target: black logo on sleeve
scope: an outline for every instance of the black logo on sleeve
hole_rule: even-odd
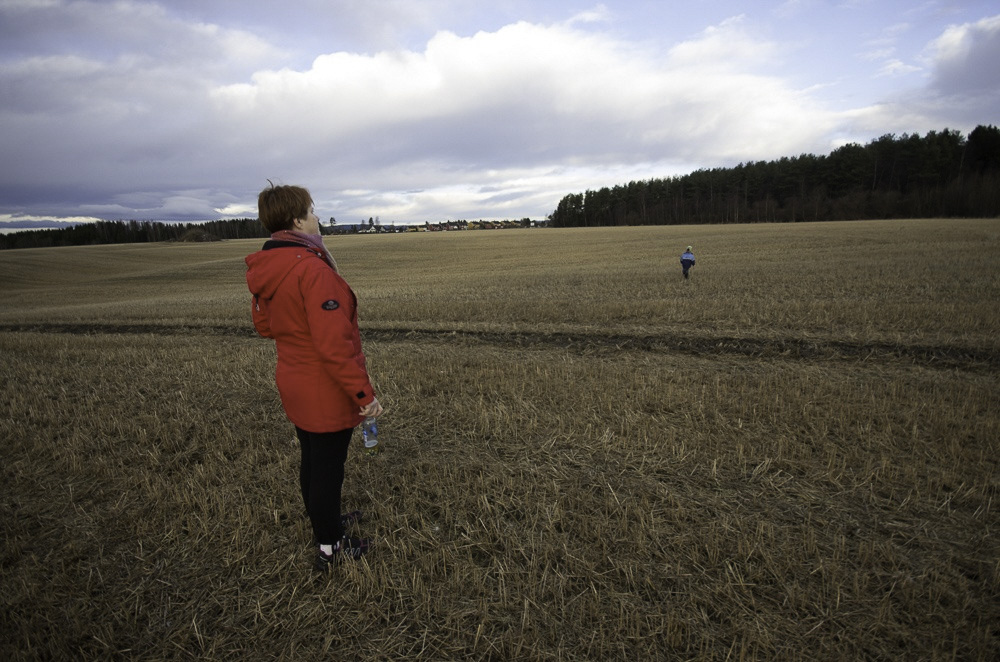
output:
[[[325,301],[322,305],[322,309],[330,311],[335,310],[339,308],[340,306],[339,302],[333,299]]]

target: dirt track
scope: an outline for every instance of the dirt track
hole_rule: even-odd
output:
[[[902,362],[928,367],[969,371],[988,371],[1000,368],[1000,352],[984,349],[945,345],[911,345],[870,342],[852,342],[795,338],[740,338],[669,334],[641,335],[586,333],[503,332],[458,330],[380,329],[362,329],[362,336],[367,341],[477,344],[523,348],[560,348],[584,354],[597,354],[622,351],[639,351],[659,353],[676,353],[701,356],[728,355],[786,359]],[[71,323],[35,324],[34,323],[0,325],[0,332],[60,333],[81,335],[128,334],[254,337],[255,333],[251,326],[215,325],[106,324]]]

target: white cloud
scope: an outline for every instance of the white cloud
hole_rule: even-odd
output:
[[[254,217],[258,214],[256,205],[252,205],[244,203],[235,203],[219,207],[213,208],[214,213],[213,217],[218,216],[230,218],[239,218]]]
[[[805,95],[754,69],[765,68],[776,47],[745,34],[739,19],[732,19],[659,55],[601,35],[563,27],[518,23],[494,32],[462,37],[446,32],[436,34],[422,53],[404,52],[367,55],[340,53],[319,56],[308,71],[260,71],[249,83],[219,87],[213,94],[218,111],[226,115],[225,124],[243,130],[263,125],[274,138],[329,153],[345,142],[355,149],[352,157],[364,161],[364,135],[371,151],[461,167],[480,167],[486,145],[499,150],[499,142],[516,141],[501,163],[531,167],[557,150],[567,162],[596,162],[613,154],[622,159],[661,159],[702,150],[707,158],[747,158],[774,155],[809,133],[817,136],[829,119],[811,105]]]
[[[909,65],[897,59],[886,60],[878,73],[877,76],[890,76],[903,75],[922,71],[921,67],[913,65]]]
[[[882,48],[879,48],[865,52],[860,55],[861,58],[867,61],[875,61],[884,60],[890,58],[895,54],[896,50],[894,47],[886,47]]]
[[[745,17],[741,15],[727,19],[719,25],[706,28],[698,37],[680,43],[670,49],[671,65],[674,69],[690,67],[702,70],[706,69],[727,70],[744,70],[770,62],[776,53],[776,47],[774,43],[755,38],[744,29]]]
[[[64,222],[84,223],[85,222],[95,222],[102,219],[91,216],[60,216],[56,219],[48,215],[18,214],[0,214],[0,229],[5,224],[10,224],[18,222],[45,221],[49,221],[56,220]]]
[[[582,12],[570,18],[565,25],[570,27],[577,24],[600,23],[607,21],[611,18],[612,14],[605,4],[598,4],[593,8]]]
[[[945,94],[967,94],[977,96],[984,94],[994,97],[1000,89],[1000,38],[1000,14],[976,22],[948,27],[941,35],[929,45],[926,56],[934,68],[933,87]],[[1000,109],[993,107],[994,113]]]
[[[1000,123],[1000,69],[993,64],[1000,61],[1000,15],[970,23],[950,26],[928,44],[920,60],[930,75],[924,85],[894,96],[879,104],[855,110],[848,114],[855,129],[865,133],[882,132],[901,126],[908,132],[923,132],[948,128],[969,132],[978,124]],[[904,74],[909,68],[901,65]]]

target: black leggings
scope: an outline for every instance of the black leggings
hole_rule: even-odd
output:
[[[304,504],[312,525],[314,535],[318,543],[324,545],[334,544],[344,535],[340,516],[342,487],[344,479],[344,467],[353,428],[336,432],[314,433],[295,427],[301,448],[300,485]]]

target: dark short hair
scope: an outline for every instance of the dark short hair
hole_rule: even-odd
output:
[[[258,213],[259,219],[266,229],[273,233],[278,231],[292,229],[295,219],[301,219],[306,217],[313,202],[309,191],[303,187],[286,185],[275,186],[271,185],[260,192],[258,199]]]

